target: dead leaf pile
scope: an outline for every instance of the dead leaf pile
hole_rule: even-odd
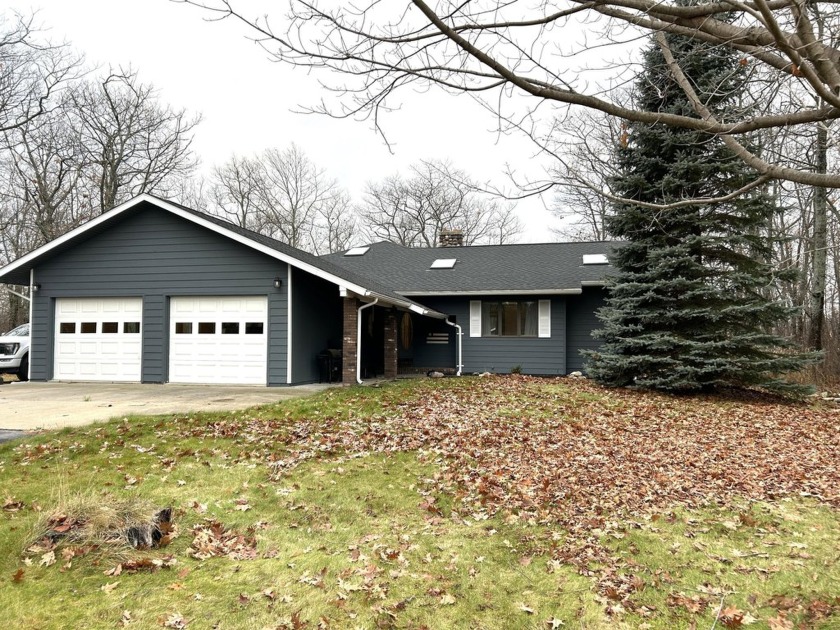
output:
[[[617,530],[617,523],[648,518],[677,507],[732,506],[747,500],[774,500],[788,496],[804,496],[840,508],[840,469],[836,461],[840,448],[840,415],[837,411],[750,394],[680,397],[624,389],[606,390],[584,380],[508,376],[474,379],[449,387],[420,387],[375,415],[348,413],[335,417],[316,416],[306,420],[238,418],[184,428],[190,437],[229,438],[242,448],[238,460],[262,459],[270,465],[273,479],[280,479],[301,463],[326,456],[351,458],[368,452],[419,452],[422,459],[438,464],[441,470],[421,491],[424,498],[419,506],[433,518],[443,517],[434,495],[453,496],[452,515],[465,520],[481,520],[500,512],[508,517],[563,526],[570,535],[551,553],[596,580],[598,593],[610,615],[631,610],[643,616],[653,612],[632,604],[632,595],[645,587],[641,578],[611,557],[599,538]],[[205,525],[196,531],[195,554],[226,555],[237,545]],[[709,609],[713,602],[707,598],[674,593],[668,605],[694,613]],[[721,619],[734,626],[748,619],[732,608]]]
[[[244,535],[233,530],[227,530],[221,522],[209,520],[202,524],[197,525],[192,529],[194,538],[187,554],[198,560],[204,560],[214,557],[225,556],[235,560],[245,560],[257,558],[256,539],[253,534]]]
[[[441,490],[466,489],[460,512],[511,510],[573,527],[598,527],[609,519],[659,511],[679,505],[690,507],[727,504],[735,498],[772,499],[792,495],[804,495],[840,507],[840,469],[835,462],[840,449],[840,413],[755,397],[736,401],[713,397],[684,398],[627,390],[605,390],[585,381],[550,380],[519,376],[479,379],[463,387],[422,392],[422,397],[395,405],[390,414],[305,421],[284,429],[291,453],[271,464],[278,476],[307,460],[328,453],[422,451],[441,460],[446,469],[440,480]],[[254,421],[244,427],[246,441],[263,440],[279,427]]]

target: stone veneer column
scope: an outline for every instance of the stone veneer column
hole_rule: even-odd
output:
[[[393,311],[389,311],[385,316],[384,329],[384,378],[396,378],[398,371],[397,323],[397,319],[396,315]]]
[[[346,386],[356,384],[356,361],[358,344],[357,335],[357,323],[359,302],[357,298],[353,297],[345,297],[343,300],[343,332],[342,355],[342,383]]]

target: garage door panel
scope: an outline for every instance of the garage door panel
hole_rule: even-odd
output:
[[[138,330],[142,319],[142,298],[58,298],[55,307],[56,312],[54,378],[61,380],[78,380],[139,382],[141,377],[142,347],[141,335],[130,331]]]
[[[173,297],[170,301],[170,363],[169,382],[235,384],[265,384],[267,376],[267,338],[264,333],[259,335],[247,334],[248,323],[257,323],[264,332],[267,327],[267,298],[263,296],[212,297]]]

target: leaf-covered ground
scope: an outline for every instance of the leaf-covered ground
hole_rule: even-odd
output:
[[[96,573],[96,598],[110,597],[111,607],[99,613],[103,626],[153,619],[165,626],[222,627],[560,627],[561,622],[586,627],[771,627],[840,627],[840,466],[840,415],[837,408],[786,403],[756,396],[680,398],[623,390],[604,390],[582,380],[491,377],[400,383],[383,387],[334,390],[309,400],[228,414],[139,419],[57,434],[0,449],[0,477],[9,507],[0,521],[3,591],[20,595],[20,610],[26,610],[34,587],[54,586],[73,571]],[[97,572],[83,559],[57,577],[47,549],[25,550],[26,524],[55,497],[44,497],[50,479],[60,479],[70,492],[133,493],[175,506],[179,531],[162,562],[181,561],[181,572],[213,581],[213,589],[184,579],[145,609],[126,593],[120,597],[113,565]],[[227,601],[218,581],[251,590]],[[126,569],[132,581],[160,579]],[[29,626],[50,627],[30,614]],[[216,600],[234,610],[217,611]]]

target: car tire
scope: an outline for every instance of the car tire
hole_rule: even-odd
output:
[[[29,380],[29,355],[27,354],[22,357],[18,373],[18,381],[24,382]]]

